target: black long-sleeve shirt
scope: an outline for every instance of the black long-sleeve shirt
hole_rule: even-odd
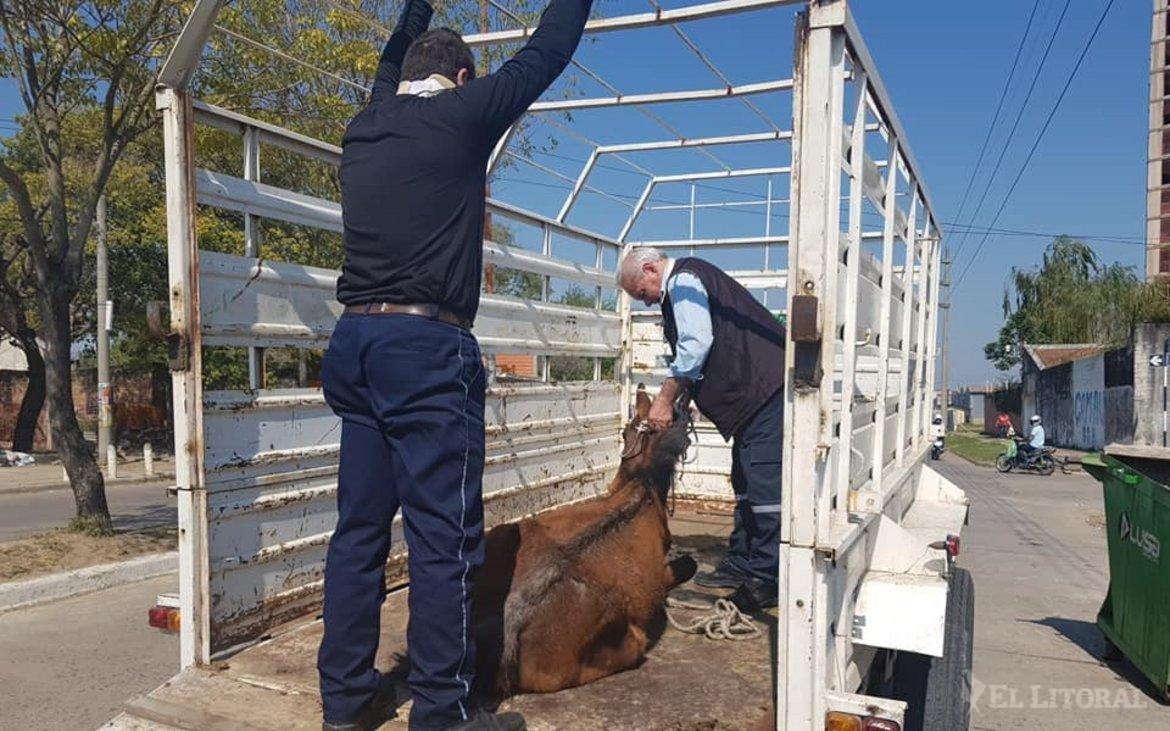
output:
[[[344,137],[340,176],[344,226],[345,263],[338,284],[338,298],[344,305],[377,302],[440,304],[472,320],[477,312],[481,280],[487,160],[500,137],[564,70],[579,42],[593,0],[552,0],[529,42],[497,71],[460,87],[429,97],[394,94],[406,48],[429,23],[429,15],[408,7],[382,55],[371,102],[350,122]]]

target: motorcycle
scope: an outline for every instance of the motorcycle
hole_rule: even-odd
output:
[[[1019,448],[1020,444],[1026,443],[1026,440],[1019,437],[1013,437],[1004,453],[998,456],[996,460],[996,469],[1003,474],[1016,470],[1023,472],[1033,472],[1047,476],[1053,474],[1057,466],[1055,458],[1055,447],[1044,447],[1040,449],[1026,452]]]
[[[936,436],[931,445],[931,460],[939,460],[945,448],[944,437],[940,436]]]

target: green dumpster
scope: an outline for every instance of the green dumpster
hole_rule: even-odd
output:
[[[1170,449],[1117,445],[1107,447],[1104,453],[1083,458],[1082,464],[1103,486],[1110,575],[1108,592],[1098,615],[1097,624],[1109,644],[1122,652],[1154,685],[1165,699],[1170,700],[1170,485]]]

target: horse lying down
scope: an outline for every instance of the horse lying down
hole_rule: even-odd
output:
[[[666,502],[677,464],[689,444],[684,404],[670,428],[659,432],[648,428],[649,397],[640,385],[637,395],[636,415],[623,434],[624,445],[620,467],[603,498],[564,507],[491,530],[485,538],[485,561],[476,585],[474,622],[479,656],[477,666],[481,692],[496,696],[525,692],[551,692],[582,685],[641,664],[651,640],[652,627],[661,620],[667,592],[693,577],[697,564],[688,556],[666,562],[671,543]]]

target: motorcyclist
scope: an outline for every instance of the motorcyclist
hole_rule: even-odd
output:
[[[1020,446],[1021,456],[1028,460],[1045,447],[1045,433],[1042,424],[1042,420],[1040,414],[1035,414],[1030,418],[1031,430],[1028,441],[1021,443]]]

